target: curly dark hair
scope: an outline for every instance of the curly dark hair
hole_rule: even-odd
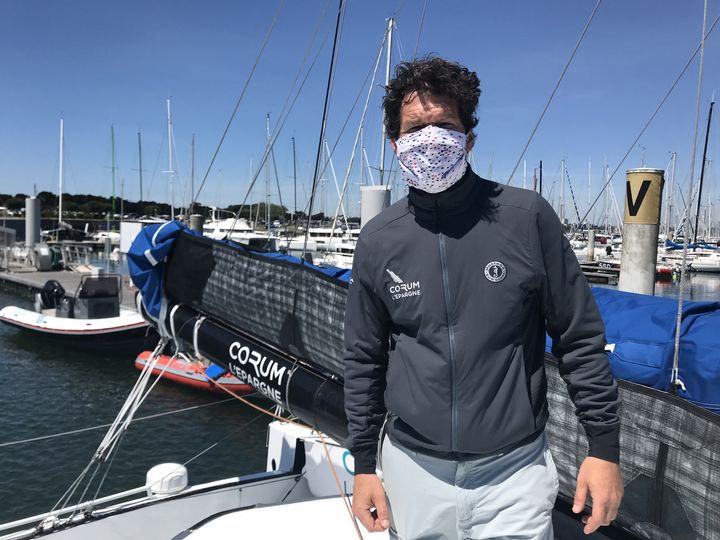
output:
[[[475,112],[480,94],[480,82],[476,74],[460,64],[432,56],[398,64],[395,70],[395,76],[387,85],[383,105],[385,113],[385,125],[388,137],[395,140],[400,136],[400,111],[404,98],[413,91],[430,93],[449,97],[457,103],[460,119],[469,135],[478,123]]]

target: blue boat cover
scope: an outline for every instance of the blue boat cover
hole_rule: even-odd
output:
[[[694,249],[698,248],[703,249],[715,250],[719,249],[718,245],[709,244],[705,243],[688,243],[688,249]],[[681,250],[685,247],[683,243],[677,243],[670,240],[665,240],[665,247],[670,250]]]
[[[158,325],[159,329],[163,328],[161,313],[165,305],[163,282],[165,263],[174,242],[177,237],[185,228],[179,221],[170,221],[160,224],[154,224],[143,228],[135,238],[127,255],[128,265],[131,280],[141,293],[142,302],[147,313]]]
[[[605,323],[610,363],[616,377],[667,391],[671,385],[678,300],[624,292],[603,288],[593,288],[593,292]],[[685,388],[678,391],[678,395],[715,412],[720,413],[720,302],[683,302],[679,363],[679,377]],[[546,342],[546,350],[550,353],[551,343],[549,336]]]

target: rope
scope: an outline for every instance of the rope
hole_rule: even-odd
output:
[[[335,468],[330,457],[329,450],[322,432],[318,432],[331,472],[346,509],[355,529],[356,534],[360,540],[363,540],[363,537],[351,508],[350,503],[345,495],[345,491],[341,485]]]
[[[162,376],[167,367],[166,365],[143,397],[143,391],[156,364],[159,357],[159,352],[164,345],[161,341],[152,354],[149,360],[118,415],[98,447],[95,453],[86,467],[76,479],[66,493],[65,499],[60,499],[52,510],[53,512],[62,501],[63,506],[70,500],[92,466],[96,467],[90,479],[86,484],[80,498],[84,497],[101,466],[113,452],[117,444],[127,430],[135,412],[150,391]]]
[[[229,438],[233,435],[242,431],[255,422],[261,418],[263,418],[263,414],[259,414],[254,417],[242,425],[232,431],[220,439],[192,457],[181,465],[186,466],[191,463]],[[232,400],[232,398],[228,398],[228,400]]]
[[[671,391],[676,394],[678,387],[685,388],[682,382],[679,378],[679,360],[680,338],[684,292],[685,277],[687,270],[687,258],[689,235],[684,235],[683,249],[678,298],[678,305],[676,323],[672,373],[671,376]],[[700,46],[700,59],[698,77],[696,101],[696,109],[691,163],[689,195],[692,199],[694,174],[701,103],[701,96],[704,61],[704,48],[706,36],[707,6],[707,0],[704,2],[703,25]]]
[[[583,39],[603,0],[598,1],[585,26],[553,90],[545,105],[545,106],[532,131],[529,138],[524,147],[506,183],[508,185],[510,184],[516,171],[520,164],[538,128],[568,69]]]
[[[24,444],[44,440],[57,438],[96,430],[106,428],[113,425],[109,423],[100,425],[41,436],[20,440],[10,442],[0,443],[0,448]],[[232,398],[227,398],[222,400],[206,404],[191,406],[185,408],[162,412],[137,418],[133,421],[135,422],[158,418],[192,410],[197,409],[205,408],[232,401]]]
[[[91,479],[94,477],[100,464],[106,461],[108,457],[113,451],[119,438],[127,429],[136,411],[147,395],[143,393],[159,357],[160,352],[167,342],[161,340],[158,344],[130,392],[119,412],[87,465],[52,508],[51,512],[71,499],[80,484],[84,479],[90,469],[95,466],[96,470]],[[147,392],[153,389],[167,367],[165,367]]]
[[[418,32],[415,45],[413,52],[412,59],[416,58],[420,37],[422,32],[425,15],[428,2],[428,0],[425,0],[423,6]]]
[[[181,464],[181,466],[186,466],[199,458],[232,436],[242,431],[264,416],[261,413],[254,417],[190,458]],[[114,454],[95,492],[94,498],[87,503],[87,507],[83,511],[86,513],[92,511],[96,500],[117,454]],[[80,504],[99,469],[97,468],[79,500],[77,507],[65,521],[70,521],[80,511]],[[61,499],[68,500],[72,495],[76,489],[80,479],[77,479],[65,493]],[[198,408],[234,401],[232,397],[227,399],[204,405],[186,408],[188,409]],[[158,415],[154,415],[144,418],[149,418],[174,413],[174,411],[167,413],[162,413]],[[45,517],[41,522],[52,513],[58,506],[57,504]],[[88,471],[91,464],[88,464],[84,472]],[[72,489],[72,493],[66,496]]]
[[[279,116],[280,119],[277,124],[271,141],[266,147],[262,158],[249,186],[244,198],[235,214],[235,218],[229,231],[232,231],[239,218],[246,203],[271,151],[289,116],[309,76],[317,61],[324,46],[327,36],[323,40],[301,83],[290,104],[289,108],[283,118],[283,111]],[[289,91],[282,109],[284,111],[292,93],[292,89],[299,77],[308,54],[315,39],[314,35],[306,52],[306,56],[301,64],[297,74],[296,79]],[[321,15],[316,32],[319,31],[319,26],[322,19]],[[230,234],[228,232],[228,239]]]
[[[323,446],[331,472],[335,480],[341,497],[344,503],[359,539],[363,540],[363,537],[350,507],[348,503],[336,472],[331,460],[324,437],[321,431],[315,430],[318,434]],[[246,400],[241,396],[229,389],[221,386],[222,390],[254,409],[282,422],[301,427],[306,427],[305,425],[292,419],[286,418]]]
[[[720,20],[720,14],[715,19],[713,23],[704,35],[701,43],[694,51],[654,111],[637,136],[630,145],[625,154],[613,172],[607,179],[600,191],[586,213],[580,221],[583,222],[592,210],[622,165],[629,155],[634,149],[639,140],[648,128],[680,80],[684,75],[705,41],[713,31]],[[571,236],[577,231],[577,227],[571,231]]]
[[[194,196],[191,203],[190,214],[194,209],[194,205],[198,198],[204,186],[224,141],[229,131],[231,125],[238,111],[249,85],[251,81],[277,21],[285,0],[280,0],[280,2],[270,26],[265,36],[264,40],[249,74],[242,89],[241,93],[236,103],[233,111],[227,123],[224,131],[216,148],[196,194]]]

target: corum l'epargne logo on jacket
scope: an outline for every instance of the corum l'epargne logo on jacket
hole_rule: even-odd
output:
[[[388,290],[393,300],[414,296],[421,296],[420,281],[405,282],[396,274],[387,268],[386,271],[390,276],[393,282],[393,283],[389,285]]]

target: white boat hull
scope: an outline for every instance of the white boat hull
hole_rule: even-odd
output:
[[[96,319],[83,319],[60,317],[49,314],[55,310],[46,310],[40,313],[15,306],[7,306],[0,311],[0,321],[18,327],[43,334],[55,336],[72,336],[77,337],[118,335],[147,328],[148,324],[139,313],[132,309],[121,307],[119,316],[115,317]]]

